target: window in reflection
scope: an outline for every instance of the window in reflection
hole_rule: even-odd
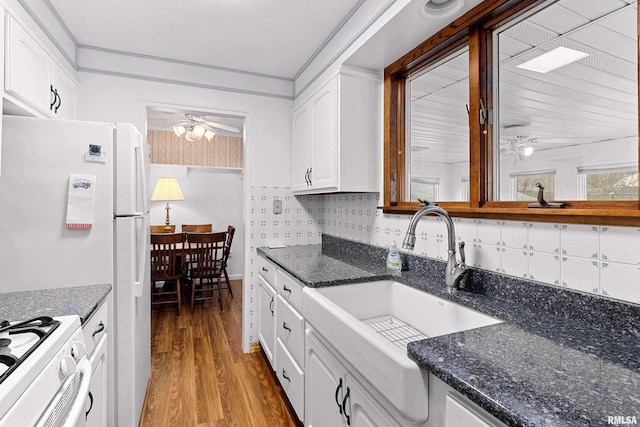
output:
[[[526,200],[538,192],[528,179],[518,178],[517,191],[513,191],[513,176],[524,176],[531,171],[550,168],[556,171],[554,185],[545,185],[545,200],[638,200],[637,175],[638,142],[637,5],[634,1],[584,1],[560,0],[526,18],[494,33],[494,50],[500,53],[495,66],[498,71],[495,97],[497,124],[494,128],[494,169],[499,176],[494,179],[496,200]],[[620,164],[634,162],[632,166],[620,169]]]
[[[424,200],[457,201],[468,200],[468,185],[466,190],[460,183],[462,178],[469,176],[469,135],[467,107],[469,96],[469,65],[468,48],[456,52],[407,80],[407,148],[406,152],[407,186],[406,200],[415,201],[419,198]]]
[[[598,169],[580,169],[578,173],[578,194],[581,199],[588,200],[636,200],[638,193],[638,174],[634,166],[629,167]]]
[[[511,196],[512,200],[521,201],[528,201],[532,202],[536,201],[539,190],[537,186],[538,183],[544,187],[544,196],[545,200],[553,200],[555,195],[555,171],[547,171],[543,172],[523,173],[516,173],[511,175]]]

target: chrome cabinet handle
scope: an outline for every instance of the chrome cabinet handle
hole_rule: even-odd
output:
[[[309,168],[309,186],[312,186],[312,168]]]
[[[291,332],[291,330],[286,323],[286,322],[283,321],[283,329],[287,330],[287,331]]]
[[[291,289],[287,288],[286,285],[283,285],[283,291],[288,292],[290,294],[292,292]]]
[[[264,267],[262,267],[262,271],[268,273],[268,269]]]
[[[287,381],[291,382],[291,380],[287,375],[285,370],[283,369],[282,373],[283,379],[284,377]]]
[[[274,297],[272,297],[270,303],[270,310],[272,314],[272,316],[274,315],[274,311],[273,307],[274,301]]]

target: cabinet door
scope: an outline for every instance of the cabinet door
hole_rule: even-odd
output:
[[[305,333],[306,338],[305,385],[305,425],[309,427],[321,427],[328,426],[337,427],[346,425],[346,421],[342,414],[341,406],[346,392],[345,376],[346,370],[338,360],[330,354],[328,350],[319,342],[312,330],[307,329]]]
[[[54,71],[53,88],[57,97],[53,100],[53,104],[51,106],[52,112],[56,118],[75,120],[76,85],[72,79],[60,68],[56,66]]]
[[[52,80],[53,66],[53,61],[48,54],[23,27],[10,17],[7,20],[5,63],[5,91],[32,107],[49,116],[49,108],[52,100],[50,84]]]
[[[107,387],[108,383],[107,356],[107,336],[103,335],[91,356],[92,374],[89,390],[89,397],[85,402],[86,425],[93,427],[107,427],[108,388]]]
[[[299,419],[303,421],[305,400],[304,399],[304,389],[305,373],[299,365],[295,361],[282,342],[278,337],[276,340],[276,374],[281,386],[296,414]]]
[[[311,171],[310,175],[311,187],[315,189],[338,189],[337,161],[339,139],[338,132],[338,78],[334,78],[317,93],[311,100],[311,127],[312,131],[311,142]]]
[[[309,188],[309,170],[311,163],[309,150],[311,138],[311,128],[309,103],[306,103],[293,113],[293,155],[294,159],[293,172],[293,191],[303,191]]]
[[[346,382],[348,395],[344,399],[344,415],[348,425],[352,427],[386,427],[399,426],[399,424],[393,420],[391,416],[385,413],[380,404],[376,402],[350,374],[347,374]]]
[[[294,308],[283,299],[281,295],[277,295],[277,309],[276,324],[277,336],[287,348],[299,366],[304,367],[304,334],[305,320]]]
[[[276,291],[266,281],[262,276],[259,276],[260,283],[259,286],[258,307],[259,315],[259,329],[258,333],[260,342],[265,353],[273,369],[275,366],[274,360],[275,354],[275,323]]]

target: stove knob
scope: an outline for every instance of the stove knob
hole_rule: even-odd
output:
[[[63,355],[60,361],[59,375],[61,379],[64,379],[71,375],[75,373],[77,367],[76,363],[74,359],[71,355]]]
[[[72,344],[71,350],[71,354],[76,362],[78,361],[87,354],[87,352],[86,347],[84,343],[80,341],[77,341]]]

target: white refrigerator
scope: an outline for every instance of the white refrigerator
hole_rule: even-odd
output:
[[[65,287],[109,283],[113,284],[115,328],[109,331],[115,344],[109,352],[115,381],[111,386],[115,399],[109,425],[128,426],[138,425],[150,372],[149,214],[148,203],[149,145],[133,125],[3,116],[0,179],[0,292],[9,292],[59,287],[62,294]]]

